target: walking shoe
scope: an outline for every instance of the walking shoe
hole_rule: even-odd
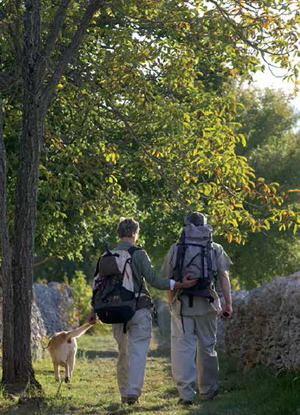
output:
[[[189,405],[193,405],[193,402],[190,400],[185,400],[182,398],[180,398],[177,403],[180,405],[189,406]]]
[[[202,394],[200,395],[201,399],[201,400],[205,401],[212,400],[218,395],[219,391],[219,389],[218,389],[214,390],[214,391],[207,394]]]
[[[121,396],[121,403],[123,404],[127,403],[127,401],[128,397],[126,396]]]
[[[127,401],[125,402],[129,405],[139,404],[137,403],[139,403],[138,398],[137,396],[131,395],[127,397]]]

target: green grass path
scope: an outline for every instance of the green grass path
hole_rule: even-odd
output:
[[[114,340],[109,336],[93,336],[85,335],[78,340],[78,351],[77,360],[71,384],[67,385],[63,383],[60,389],[54,379],[52,365],[49,356],[35,364],[36,375],[44,390],[43,396],[34,397],[22,403],[4,398],[3,394],[0,390],[0,414],[47,414],[51,415],[66,414],[92,414],[105,415],[110,414],[123,415],[136,413],[142,415],[158,415],[162,414],[191,415],[300,415],[300,374],[282,374],[278,375],[266,369],[259,368],[245,375],[236,370],[233,362],[220,356],[221,374],[221,392],[214,401],[202,403],[198,398],[192,407],[184,407],[177,405],[178,395],[173,383],[170,371],[169,354],[165,349],[158,349],[155,339],[152,341],[148,359],[143,393],[140,399],[140,404],[130,407],[121,405],[116,382],[116,346]]]

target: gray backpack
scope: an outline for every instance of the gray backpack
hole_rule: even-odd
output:
[[[189,306],[193,307],[193,297],[202,297],[206,298],[211,302],[215,301],[211,294],[210,289],[214,281],[217,271],[215,253],[212,246],[212,230],[211,226],[206,224],[204,225],[196,226],[192,224],[187,224],[184,228],[178,243],[177,244],[177,253],[175,267],[173,271],[173,279],[176,281],[181,281],[186,275],[190,279],[197,279],[198,283],[194,286],[190,288],[182,290],[182,294],[189,296]]]
[[[100,258],[97,264],[93,286],[93,295],[91,304],[102,322],[108,324],[113,324],[124,323],[124,332],[126,332],[126,323],[132,318],[136,311],[137,303],[141,294],[142,284],[137,294],[134,289],[133,272],[131,266],[133,253],[142,248],[133,246],[126,250],[107,250]]]

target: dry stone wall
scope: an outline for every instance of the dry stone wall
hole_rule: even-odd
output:
[[[33,288],[35,300],[40,311],[47,332],[47,336],[51,337],[56,332],[72,329],[69,323],[70,317],[69,319],[70,310],[74,302],[74,300],[71,289],[68,285],[55,282],[51,282],[47,284],[34,284]]]
[[[258,365],[268,366],[276,370],[300,370],[300,271],[288,277],[277,277],[250,291],[240,290],[232,293],[234,314],[230,320],[218,319],[218,348],[222,348],[225,353],[235,358],[241,369],[246,371]],[[158,315],[158,322],[165,344],[170,343],[170,321],[168,305],[159,299],[156,303]]]
[[[223,348],[226,354],[234,357],[243,370],[247,370],[257,365],[264,365],[279,370],[293,370],[300,369],[300,271],[288,277],[277,277],[250,291],[237,291],[232,293],[234,313],[232,319],[228,320],[219,319],[218,328],[218,346]],[[73,298],[70,288],[66,285],[55,283],[48,284],[34,284],[34,300],[32,310],[32,348],[34,358],[39,358],[41,354],[41,340],[44,335],[52,336],[55,331],[69,330],[69,310],[73,302]],[[170,339],[170,319],[168,305],[158,300],[156,304],[158,315],[158,322],[163,340],[164,347],[169,347]],[[2,298],[0,290],[0,339],[2,339]]]
[[[277,277],[255,289],[248,291],[238,291],[233,294],[233,302],[234,314],[231,320],[222,322],[224,335],[223,339],[224,351],[229,355],[234,356],[241,367],[246,370],[260,364],[268,366],[278,370],[294,370],[300,368],[300,271],[289,277]]]
[[[47,284],[34,284],[33,289],[34,297],[32,305],[31,324],[31,338],[32,354],[34,359],[39,359],[43,356],[42,340],[44,336],[51,337],[56,332],[72,328],[69,323],[69,311],[73,304],[74,300],[70,287],[65,284],[53,282]],[[3,333],[2,314],[2,305],[3,297],[0,289],[0,345],[1,347]]]
[[[42,339],[46,335],[46,331],[44,323],[39,309],[35,301],[34,300],[32,304],[31,325],[31,342],[32,354],[34,360],[39,359],[43,356]],[[0,289],[0,347],[2,343],[3,330],[2,313],[2,309],[3,299],[2,292]]]

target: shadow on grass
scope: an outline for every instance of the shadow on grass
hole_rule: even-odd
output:
[[[86,350],[78,348],[77,353],[77,358],[83,358],[85,357],[89,359],[106,358],[116,358],[118,357],[118,353],[117,351],[109,350],[104,351]],[[156,348],[158,349],[153,349],[148,351],[148,357],[156,358],[160,357],[164,358],[165,357],[170,357],[170,350],[168,349]]]
[[[144,412],[142,413],[149,412],[155,414],[156,412],[161,411],[169,411],[169,406],[163,405],[156,405],[158,404],[143,406],[145,405],[133,405],[131,406],[119,404],[113,404],[105,408],[107,412],[107,414],[114,415],[121,415],[133,413]]]
[[[148,357],[153,357],[157,358],[160,357],[165,358],[169,358],[170,356],[170,349],[166,347],[161,347],[159,346],[155,349],[150,349],[148,353]]]
[[[115,358],[118,356],[118,352],[116,351],[109,350],[105,351],[85,350],[79,348],[77,351],[77,358],[80,358],[85,357],[89,359],[104,358]]]
[[[33,414],[44,413],[44,408],[46,408],[45,399],[44,397],[36,397],[32,398],[21,398],[17,401],[15,405],[10,406],[7,408],[2,408],[0,409],[1,415],[19,414],[30,415],[28,414]]]
[[[179,398],[178,392],[175,386],[167,388],[166,388],[163,393],[160,393],[160,396],[163,398],[177,397],[178,396]]]

